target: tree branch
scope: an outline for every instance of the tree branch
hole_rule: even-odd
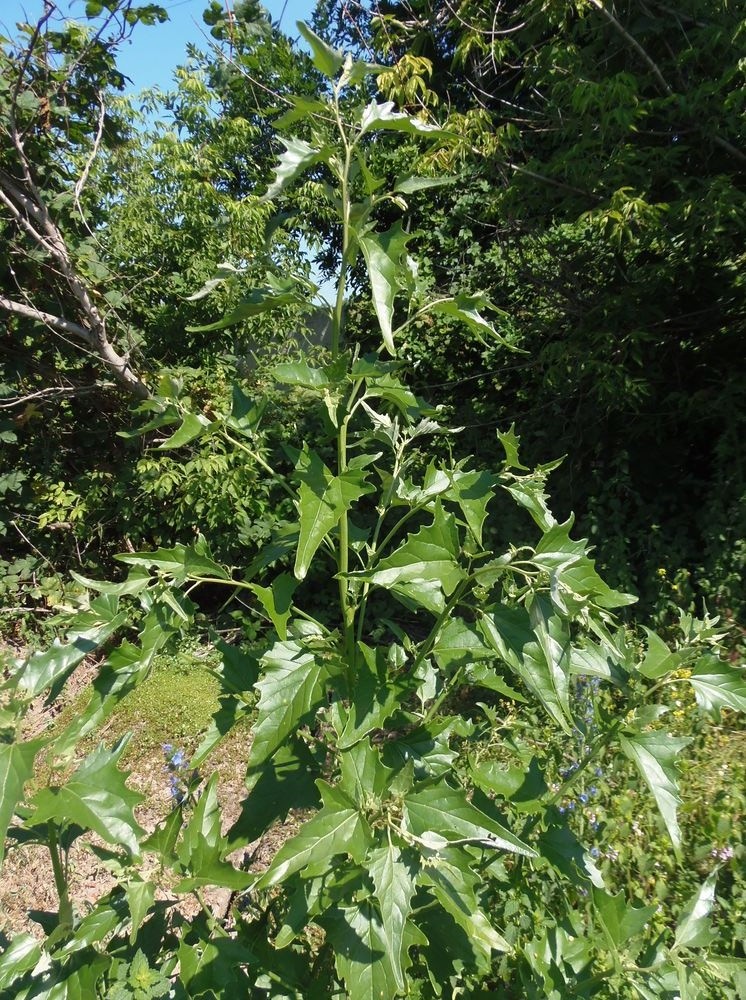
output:
[[[132,370],[127,356],[120,355],[100,332],[86,328],[80,324],[16,301],[0,295],[0,308],[12,314],[36,321],[50,328],[77,338],[82,341],[103,360],[119,383],[125,387],[138,398],[147,398],[150,392],[147,388]]]

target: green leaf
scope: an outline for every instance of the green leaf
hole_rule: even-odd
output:
[[[340,50],[333,48],[315,33],[303,21],[297,21],[296,25],[300,33],[311,49],[311,58],[317,69],[328,79],[335,78],[344,65],[345,59],[344,53]]]
[[[465,666],[479,660],[495,660],[495,650],[485,644],[481,636],[474,627],[466,623],[463,619],[454,616],[450,618],[439,634],[433,650],[433,654],[438,664],[445,673],[450,674],[460,666]]]
[[[242,967],[256,964],[257,960],[253,952],[248,949],[244,943],[225,936],[210,938],[204,932],[191,940],[182,940],[178,948],[179,970],[179,979],[186,990],[186,995],[192,998],[225,997],[248,997],[249,984]]]
[[[620,736],[620,745],[626,756],[635,763],[641,776],[652,792],[665,823],[675,849],[679,850],[681,841],[677,815],[677,807],[681,800],[678,794],[678,777],[675,758],[682,749],[691,742],[691,738],[676,738],[664,732],[657,731],[644,733],[630,732]]]
[[[143,552],[118,554],[115,558],[123,563],[136,566],[151,567],[170,576],[178,583],[203,577],[216,577],[221,580],[229,581],[230,577],[226,570],[212,559],[203,542],[192,546],[177,545],[169,549],[159,548],[151,552]]]
[[[689,679],[694,689],[696,699],[702,709],[718,717],[722,707],[741,712],[746,711],[746,672],[742,667],[728,663],[711,654],[706,654],[697,661]]]
[[[570,734],[569,679],[570,653],[569,637],[560,619],[554,616],[547,617],[547,609],[537,599],[534,603],[533,614],[536,630],[531,630],[531,619],[523,608],[504,605],[494,605],[481,615],[480,627],[487,640],[506,663],[523,681],[527,688],[537,697],[551,717],[559,724],[566,733]]]
[[[331,867],[332,858],[339,854],[348,854],[360,864],[370,839],[370,831],[367,823],[351,799],[319,779],[317,783],[324,802],[323,808],[304,824],[296,835],[284,843],[265,872],[257,882],[257,888],[265,888],[283,881],[293,874],[314,863],[320,863],[326,868]]]
[[[479,309],[489,308],[495,310],[494,306],[482,295],[472,295],[460,294],[452,298],[439,300],[428,304],[425,308],[427,312],[441,314],[457,320],[463,323],[476,334],[482,343],[492,343],[497,342],[505,345],[506,341],[495,329],[493,325],[480,314]]]
[[[321,661],[312,653],[295,641],[277,642],[262,659],[264,671],[256,685],[260,695],[250,759],[251,766],[255,767],[267,759],[322,701],[324,689],[323,680],[324,671]]]
[[[469,756],[469,769],[476,785],[485,791],[492,792],[511,801],[514,807],[520,811],[536,811],[540,800],[547,791],[547,786],[536,758],[532,758],[528,767],[520,766],[502,767],[498,761],[488,759],[478,760]]]
[[[402,964],[402,955],[404,943],[404,927],[411,911],[411,902],[416,886],[415,880],[416,870],[411,858],[390,842],[385,846],[372,850],[365,861],[373,882],[380,909],[387,954],[391,964],[398,991],[405,993],[405,980]]]
[[[157,450],[166,450],[180,448],[202,435],[211,423],[204,415],[187,412],[183,417],[180,427],[165,441],[158,445]]]
[[[221,886],[237,890],[248,887],[256,879],[254,874],[234,868],[230,863],[222,860],[228,850],[228,844],[221,834],[221,810],[217,797],[217,787],[218,775],[214,773],[200,797],[189,821],[184,829],[178,851],[178,858],[187,874],[176,886],[176,892],[187,892],[205,886]]]
[[[131,917],[130,944],[134,944],[138,931],[154,901],[156,886],[154,882],[144,881],[139,878],[134,878],[125,885],[125,896]]]
[[[124,775],[117,766],[130,738],[125,736],[111,752],[101,745],[90,754],[63,785],[45,788],[36,794],[29,804],[35,809],[28,823],[35,826],[50,821],[57,823],[72,823],[93,831],[108,843],[125,846],[134,856],[138,854],[138,835],[143,832],[134,817],[133,807],[143,800],[145,796],[127,789]]]
[[[674,949],[702,947],[707,945],[717,938],[717,934],[712,929],[709,918],[715,903],[715,889],[717,877],[717,872],[713,872],[699,888],[686,904],[679,919],[675,936]]]
[[[453,788],[445,781],[439,779],[406,796],[404,806],[407,828],[417,836],[431,832],[461,840],[473,841],[482,845],[530,857],[537,857],[536,852],[499,823],[471,804],[462,790]]]
[[[445,600],[465,577],[465,573],[459,562],[460,542],[457,527],[453,516],[444,512],[439,500],[435,506],[432,523],[423,527],[415,534],[410,534],[400,548],[377,564],[374,570],[353,573],[349,576],[369,581],[377,586],[386,588],[404,600],[407,605],[412,602],[429,610],[435,614],[441,614],[445,608]]]
[[[430,124],[402,112],[397,112],[393,101],[379,103],[373,100],[366,107],[363,111],[360,120],[360,134],[362,135],[371,130],[392,130],[404,132],[408,134],[427,134],[441,137],[450,135],[436,124]]]
[[[304,579],[314,555],[323,540],[337,525],[342,515],[363,495],[372,491],[374,487],[364,482],[366,473],[361,470],[349,469],[340,476],[334,476],[315,452],[305,446],[299,456],[296,473],[301,482],[297,506],[300,519],[300,530],[294,570],[297,580]]]
[[[20,980],[25,973],[31,971],[37,964],[41,956],[41,949],[39,943],[31,934],[21,933],[14,936],[0,956],[0,990],[8,989]]]
[[[402,229],[401,223],[397,223],[385,232],[378,234],[370,233],[360,238],[360,244],[366,263],[370,281],[373,303],[380,326],[385,346],[392,356],[396,353],[394,344],[392,323],[394,310],[394,301],[398,292],[408,287],[409,283],[401,262],[407,251],[407,243],[411,236]]]
[[[288,574],[282,574],[273,580],[270,587],[262,587],[256,584],[251,584],[250,589],[255,593],[273,624],[281,641],[285,641],[287,637],[287,623],[291,615],[292,599],[295,590],[299,584]]]
[[[10,744],[4,743],[0,744],[0,866],[4,857],[6,832],[11,822],[17,805],[22,800],[25,784],[33,774],[33,767],[36,754],[44,744],[44,739]]]
[[[519,462],[519,451],[520,437],[515,434],[515,426],[514,422],[506,432],[497,431],[497,436],[501,443],[505,452],[505,467],[509,469],[515,469],[525,471],[529,471],[527,467]]]
[[[290,278],[275,283],[272,287],[261,287],[253,290],[239,302],[233,311],[218,321],[209,324],[196,326],[187,326],[186,330],[190,332],[208,332],[221,330],[242,322],[247,319],[275,309],[302,301],[297,286],[297,282]]]
[[[319,162],[328,162],[332,152],[329,147],[315,148],[300,138],[294,137],[285,138],[279,137],[286,148],[285,152],[280,155],[278,164],[275,169],[275,178],[265,194],[259,199],[260,203],[265,203],[275,198],[296,180],[305,170]]]
[[[423,177],[408,175],[397,178],[393,190],[400,193],[407,194],[413,193],[421,190],[448,185],[455,183],[459,179],[456,177]]]
[[[645,927],[657,910],[657,906],[639,907],[634,907],[628,904],[622,889],[614,896],[595,886],[592,889],[593,902],[605,929],[615,948],[625,945],[629,940],[637,936]]]
[[[585,888],[588,880],[601,889],[605,888],[602,874],[595,864],[590,854],[586,852],[583,846],[569,827],[564,823],[560,826],[551,826],[539,836],[541,856],[545,858],[560,872],[574,883]]]
[[[279,364],[272,369],[272,375],[278,381],[285,384],[300,386],[305,388],[314,389],[322,388],[329,385],[329,378],[326,372],[322,369],[311,367],[305,360],[296,362]]]
[[[364,900],[354,905],[341,908],[339,919],[327,925],[328,939],[332,944],[337,972],[344,983],[348,1000],[376,1000],[394,998],[398,991],[390,954],[387,950],[387,941],[381,918],[371,900]]]
[[[648,648],[644,659],[637,669],[644,676],[650,679],[658,679],[678,668],[681,662],[680,654],[672,652],[664,641],[654,632],[645,628],[648,639]]]
[[[457,503],[461,509],[467,524],[478,544],[482,545],[482,532],[487,513],[487,507],[494,495],[494,488],[500,480],[483,470],[481,471],[459,471],[452,474],[450,487],[445,494],[446,498]]]
[[[422,885],[429,887],[443,908],[468,935],[474,945],[481,953],[484,959],[489,963],[493,951],[508,952],[512,950],[510,944],[492,926],[479,905],[475,889],[477,878],[467,866],[458,866],[436,857],[423,871],[419,880]]]
[[[358,659],[358,669],[344,727],[337,743],[338,750],[348,749],[374,729],[383,727],[384,723],[396,710],[402,695],[402,685],[393,681],[388,675],[388,663],[385,650],[379,647],[374,650],[361,642],[358,647],[362,655]]]
[[[117,612],[117,599],[103,597],[93,601],[89,610],[77,616],[64,642],[56,639],[48,650],[32,655],[13,679],[16,687],[33,699],[51,686],[60,683],[91,653],[110,638],[127,620],[126,612]]]

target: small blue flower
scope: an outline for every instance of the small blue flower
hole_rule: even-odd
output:
[[[589,800],[589,796],[585,793],[581,793],[579,796],[580,801],[582,804],[586,804]]]
[[[182,767],[186,764],[186,759],[183,752],[179,750],[172,755],[171,760],[171,765],[177,769]]]
[[[603,774],[603,769],[600,767],[596,767],[595,772],[596,777],[601,777]]]
[[[594,785],[592,785],[589,790],[590,795],[595,797],[598,793],[598,788]]]
[[[589,852],[593,858],[598,858],[600,854],[600,850],[596,847],[592,847]]]

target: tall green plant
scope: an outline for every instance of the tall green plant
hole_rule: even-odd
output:
[[[718,658],[714,622],[682,618],[680,640],[672,650],[650,631],[644,641],[615,625],[614,610],[633,601],[601,580],[584,541],[571,538],[572,518],[559,523],[548,506],[545,485],[551,466],[526,469],[513,428],[500,435],[506,459],[496,472],[445,462],[418,469],[416,447],[432,435],[448,435],[434,410],[406,389],[384,353],[363,357],[345,338],[345,286],[350,271],[361,258],[369,278],[383,351],[394,356],[413,317],[441,311],[493,337],[478,296],[422,301],[404,230],[375,230],[371,212],[383,198],[398,202],[424,182],[404,176],[389,193],[367,167],[366,147],[393,130],[446,142],[441,131],[375,101],[356,107],[355,85],[378,68],[344,57],[301,25],[317,68],[329,81],[329,101],[300,101],[286,123],[302,118],[313,134],[307,141],[288,137],[266,200],[276,199],[307,170],[318,170],[340,224],[342,260],[328,364],[279,364],[275,378],[312,396],[326,415],[325,447],[290,449],[295,471],[286,478],[254,454],[294,498],[298,523],[241,573],[230,573],[201,545],[122,555],[131,574],[119,585],[81,581],[100,594],[64,641],[16,668],[7,687],[0,761],[1,820],[13,841],[44,843],[51,854],[61,904],[42,945],[26,934],[14,938],[0,960],[0,988],[17,997],[107,995],[107,990],[163,990],[170,976],[174,995],[283,997],[586,996],[692,997],[738,973],[738,962],[717,955],[710,927],[716,872],[699,889],[673,928],[656,925],[654,906],[636,906],[608,883],[565,805],[595,768],[636,767],[658,808],[675,851],[682,851],[676,759],[686,742],[665,730],[666,687],[686,674],[704,711],[744,709],[746,686],[739,670]],[[65,760],[147,670],[154,651],[195,612],[187,592],[201,583],[240,589],[267,618],[267,642],[253,651],[223,645],[221,708],[189,767],[202,769],[212,747],[246,714],[254,715],[242,814],[223,832],[214,775],[197,795],[178,784],[184,761],[170,757],[178,785],[174,810],[150,836],[139,829],[117,764],[123,748],[100,747],[52,785],[23,799],[37,752]],[[125,642],[104,660],[89,707],[56,737],[23,740],[21,719],[32,698],[55,695],[78,662],[126,621],[120,605],[137,597],[144,611],[139,643]],[[111,847],[101,852],[118,885],[85,916],[76,913],[67,888],[65,859],[71,843],[89,829]],[[484,530],[497,492],[526,510],[535,523],[535,545],[488,550]],[[174,895],[195,894],[203,912],[186,926],[164,921],[148,856],[173,873]],[[296,822],[265,868],[250,871],[226,860],[231,850],[248,848],[290,814]],[[250,454],[261,413],[239,399],[226,425]],[[219,920],[202,899],[210,885],[232,890],[230,915]],[[215,427],[187,415],[174,439]],[[283,555],[292,561],[292,572],[270,569]],[[327,579],[335,584],[323,602],[316,593]],[[270,291],[252,299],[271,309]]]

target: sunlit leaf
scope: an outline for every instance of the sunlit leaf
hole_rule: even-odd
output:
[[[715,904],[715,890],[717,878],[717,872],[713,872],[688,901],[681,914],[676,929],[674,947],[679,948],[685,947],[690,948],[707,946],[718,936],[711,926],[710,917]]]
[[[352,800],[347,798],[343,792],[334,789],[319,779],[318,784],[324,803],[323,808],[304,824],[296,835],[283,844],[267,870],[258,881],[257,888],[263,888],[282,882],[295,872],[300,871],[313,862],[323,862],[326,867],[336,854],[349,854],[360,863],[369,841],[370,833],[367,823]]]
[[[117,766],[128,741],[125,737],[112,752],[101,745],[92,752],[62,785],[42,788],[30,802],[34,811],[29,822],[35,826],[50,821],[60,824],[72,823],[96,833],[108,843],[125,846],[134,856],[138,854],[138,835],[143,832],[134,817],[133,807],[143,800],[144,796],[127,788],[124,775]]]
[[[360,244],[366,263],[369,276],[373,302],[381,330],[385,347],[392,356],[396,353],[393,337],[393,327],[394,301],[398,293],[408,287],[408,281],[404,276],[401,261],[407,250],[407,243],[411,236],[402,229],[401,223],[397,223],[384,233],[370,233],[360,238]]]
[[[694,691],[698,703],[703,710],[718,716],[722,707],[741,712],[746,712],[746,671],[742,666],[732,665],[710,653],[698,659],[692,671],[689,679]]]
[[[674,846],[678,851],[681,841],[680,830],[677,818],[677,808],[681,800],[678,793],[678,775],[676,765],[676,757],[681,750],[691,742],[691,738],[677,738],[659,730],[649,732],[628,732],[620,737],[620,745],[626,756],[635,763],[641,776],[654,796]]]
[[[366,860],[366,865],[374,884],[376,897],[379,903],[387,954],[390,960],[398,990],[405,993],[405,981],[402,966],[402,955],[404,940],[404,928],[411,910],[411,903],[416,887],[415,879],[416,871],[411,858],[394,845],[390,843],[370,852]]]
[[[252,767],[256,767],[274,752],[320,702],[324,688],[322,680],[324,672],[321,661],[312,653],[294,641],[277,642],[262,659],[263,672],[255,687],[260,694],[250,760]]]

